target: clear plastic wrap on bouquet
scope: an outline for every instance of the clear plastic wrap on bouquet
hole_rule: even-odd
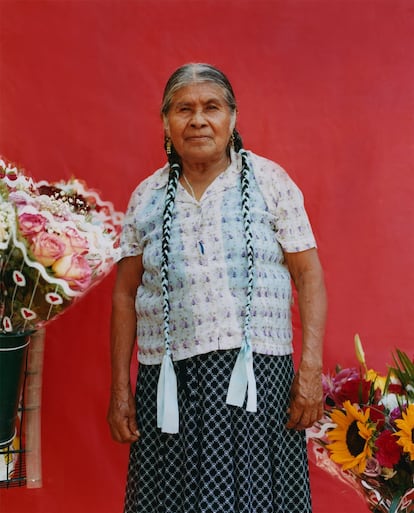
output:
[[[91,190],[80,180],[75,179],[53,183],[35,182],[13,166],[0,160],[0,331],[4,333],[15,333],[38,329],[54,319],[107,275],[118,258],[122,214],[115,211],[111,203],[102,200],[96,191]]]
[[[327,418],[323,421],[314,425],[312,428],[307,430],[307,435],[310,460],[323,470],[341,482],[351,487],[367,505],[369,508],[377,513],[389,513],[391,501],[381,496],[380,492],[363,479],[358,475],[351,471],[345,471],[329,457],[329,453],[326,447],[327,443],[326,434],[327,429],[335,427]]]
[[[408,355],[397,349],[393,358],[395,366],[389,366],[387,376],[382,376],[373,369],[368,369],[365,360],[365,356],[360,339],[356,335],[355,340],[356,354],[361,368],[342,368],[338,366],[333,374],[322,375],[324,398],[324,417],[307,431],[310,457],[317,466],[352,487],[374,513],[414,513],[414,362]]]
[[[376,513],[414,513],[414,483],[412,488],[406,491],[403,496],[397,495],[394,498],[389,492],[384,490],[384,486],[377,478],[359,474],[351,470],[344,470],[330,458],[327,446],[329,442],[326,438],[326,431],[335,426],[327,418],[307,430],[307,435],[310,459],[315,465],[343,483],[351,487],[367,505],[370,510]]]

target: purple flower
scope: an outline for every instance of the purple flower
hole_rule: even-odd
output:
[[[403,412],[406,408],[407,406],[406,402],[405,404],[401,405],[401,407],[398,406],[391,411],[389,417],[390,417],[390,421],[395,422],[396,419],[398,419],[402,418],[402,410]]]

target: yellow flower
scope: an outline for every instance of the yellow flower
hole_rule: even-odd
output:
[[[384,467],[382,467],[381,474],[381,475],[386,481],[393,478],[397,473],[398,472],[390,468]]]
[[[369,425],[369,419],[370,411],[368,408],[364,413],[353,406],[348,400],[343,403],[346,412],[336,409],[331,412],[331,420],[338,426],[326,434],[331,443],[327,447],[330,452],[331,459],[342,466],[343,470],[347,470],[358,466],[358,470],[361,474],[365,469],[367,459],[372,456],[372,451],[369,444],[375,428]]]
[[[398,437],[397,443],[404,448],[402,450],[410,455],[410,460],[413,461],[414,459],[414,404],[410,404],[407,409],[407,411],[402,413],[402,419],[397,419],[395,422],[400,430],[394,434]]]
[[[369,369],[366,374],[366,380],[371,382],[374,384],[374,388],[379,388],[381,391],[381,393],[384,393],[386,380],[386,376],[382,376],[378,374],[375,370],[371,369]]]

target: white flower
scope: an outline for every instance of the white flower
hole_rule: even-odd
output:
[[[12,223],[14,219],[14,211],[11,205],[7,203],[0,203],[0,247],[4,249],[7,245],[11,235],[11,229]]]
[[[380,399],[379,404],[384,406],[388,411],[391,411],[398,407],[404,402],[406,401],[406,398],[396,394],[390,393],[391,394],[386,394]]]
[[[410,393],[414,394],[414,386],[410,385],[412,384],[407,384],[409,385],[406,385],[406,390],[409,394]]]

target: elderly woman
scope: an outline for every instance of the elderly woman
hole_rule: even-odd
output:
[[[321,369],[326,302],[323,276],[312,231],[304,208],[302,194],[283,169],[275,163],[244,149],[236,128],[237,108],[232,86],[222,72],[207,64],[187,64],[176,70],[167,82],[161,107],[168,163],[142,182],[132,194],[125,219],[121,241],[122,253],[114,289],[111,337],[112,383],[108,420],[114,440],[131,443],[125,513],[309,513],[311,509],[304,431],[322,415]],[[297,289],[302,329],[301,359],[295,374],[292,361],[291,277]],[[131,357],[137,336],[139,368],[134,400],[130,382]]]

